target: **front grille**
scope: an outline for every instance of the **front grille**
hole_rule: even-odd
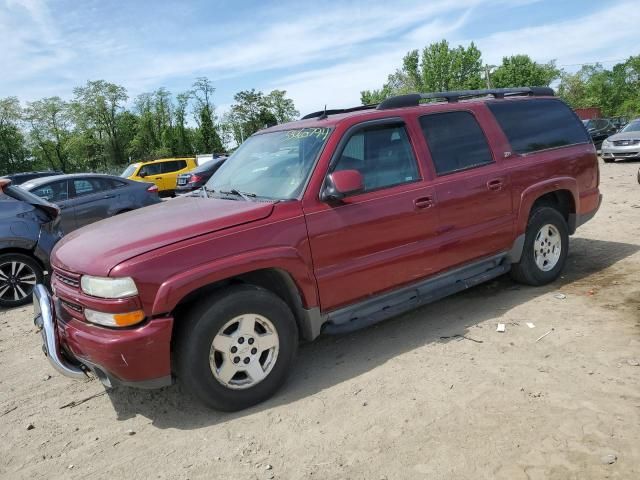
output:
[[[56,279],[62,283],[66,285],[70,286],[74,288],[79,288],[80,284],[80,280],[79,276],[75,276],[71,274],[57,270],[55,270],[54,273]]]
[[[638,145],[640,144],[640,140],[615,140],[617,141],[613,141],[613,145],[616,146],[623,146]]]
[[[64,300],[60,300],[61,304],[67,308],[76,312],[82,313],[82,307],[79,305]]]

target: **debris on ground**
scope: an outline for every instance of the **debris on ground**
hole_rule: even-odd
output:
[[[132,436],[136,434],[136,432],[134,430],[130,429],[128,431],[127,429],[127,434],[130,436]]]
[[[566,299],[566,295],[562,293],[558,293],[553,296],[557,299]]]
[[[505,328],[505,324],[501,323],[498,323],[496,331],[499,332],[505,332],[506,326]]]
[[[544,334],[536,339],[536,343],[537,342],[542,339],[548,335],[553,331],[554,331],[554,328],[552,328],[552,329],[548,331]]]
[[[36,427],[31,423],[29,423],[26,428],[28,430],[32,430]]]
[[[58,408],[61,408],[59,409],[69,408],[73,408],[90,400],[106,394],[107,393],[106,389],[105,391],[99,392],[96,394],[90,396],[78,401],[73,401]]]
[[[532,329],[536,327],[535,326],[533,323],[529,322],[526,323],[526,324],[528,328]]]
[[[631,366],[640,366],[640,362],[637,362],[639,361],[632,359],[630,359],[626,362]]]
[[[17,406],[14,406],[5,411],[1,414],[0,413],[0,417],[4,416],[13,411],[17,409]]]
[[[454,334],[456,335],[448,336],[441,336],[440,339],[460,338],[472,341],[476,343],[483,343],[483,341],[481,340],[479,340],[459,334]]]
[[[601,463],[604,464],[612,464],[616,462],[617,460],[617,456],[614,454],[608,454],[601,457]]]

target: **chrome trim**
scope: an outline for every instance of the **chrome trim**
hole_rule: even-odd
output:
[[[60,348],[55,329],[55,321],[53,303],[50,295],[45,286],[41,284],[37,284],[34,289],[33,295],[34,309],[34,325],[41,330],[43,345],[43,350],[53,367],[59,372],[66,376],[76,379],[86,379],[88,375],[79,367],[71,364],[65,361],[60,352]]]

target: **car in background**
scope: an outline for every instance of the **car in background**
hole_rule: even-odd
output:
[[[11,180],[12,185],[16,186],[28,181],[38,178],[64,174],[60,171],[39,171],[37,172],[25,172],[7,175],[0,178],[1,179],[6,179]]]
[[[605,139],[602,144],[601,155],[604,161],[608,163],[621,159],[636,159],[640,158],[640,118],[631,121],[619,132]]]
[[[604,118],[597,118],[595,119],[583,120],[583,123],[589,134],[596,148],[600,148],[603,141],[608,137],[617,132],[617,128],[611,120]]]
[[[173,196],[175,192],[178,175],[195,169],[198,165],[195,158],[167,158],[155,160],[135,163],[127,167],[121,175],[121,177],[136,181],[143,181],[155,183],[161,196]]]
[[[176,189],[176,194],[187,193],[202,187],[211,177],[224,163],[228,157],[219,157],[208,161],[190,172],[178,175]]]
[[[0,308],[11,308],[31,302],[32,294],[36,284],[45,282],[50,269],[49,258],[53,247],[62,236],[59,226],[60,221],[58,208],[51,204],[17,186],[13,186],[10,179],[0,179]]]
[[[102,219],[160,202],[157,186],[151,183],[136,182],[115,176],[95,174],[71,174],[33,180],[22,184],[21,188],[49,202],[56,204],[61,210],[61,228],[66,233]]]

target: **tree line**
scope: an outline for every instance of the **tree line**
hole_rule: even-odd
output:
[[[267,94],[254,89],[238,92],[229,111],[219,118],[214,102],[215,87],[207,77],[197,78],[190,90],[174,95],[165,88],[141,94],[128,103],[129,97],[125,87],[102,80],[91,81],[73,90],[73,98],[67,101],[55,96],[21,104],[17,97],[0,98],[0,175],[22,171],[48,169],[66,172],[83,171],[116,172],[132,161],[175,156],[193,156],[199,153],[223,153],[260,129],[272,125],[293,120],[299,116],[292,100],[286,97],[286,91],[275,90]]]
[[[527,86],[555,86],[559,96],[574,108],[585,107],[599,107],[604,116],[624,116],[631,117],[640,113],[640,55],[632,56],[607,70],[600,64],[584,65],[575,73],[569,73],[557,67],[555,62],[537,63],[527,55],[515,55],[503,58],[502,63],[496,66],[486,65],[483,61],[481,52],[473,42],[467,47],[460,46],[452,47],[445,39],[427,46],[421,50],[412,50],[405,55],[399,68],[388,76],[387,81],[378,89],[361,91],[361,100],[363,104],[377,103],[393,95],[415,92],[431,92],[488,88],[501,88]]]

